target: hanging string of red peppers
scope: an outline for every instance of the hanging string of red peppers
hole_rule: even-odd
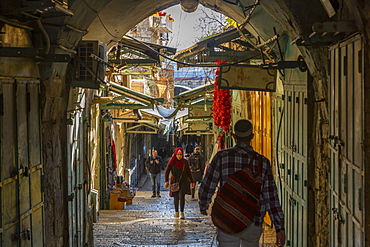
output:
[[[213,107],[212,106],[214,121],[215,125],[221,128],[226,132],[228,131],[230,126],[231,120],[231,101],[230,90],[226,89],[219,89],[218,84],[220,70],[219,66],[216,71],[216,76],[214,85],[215,89],[214,88]],[[217,61],[218,65],[219,65],[223,62],[221,61]]]
[[[225,149],[225,141],[224,132],[221,132],[218,137],[217,140],[218,146],[218,150],[222,150]]]

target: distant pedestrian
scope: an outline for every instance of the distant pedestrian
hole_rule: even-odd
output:
[[[194,150],[194,148],[193,144],[190,142],[189,141],[185,147],[185,153],[190,155],[191,154],[192,154]]]
[[[175,192],[170,191],[170,196],[174,198],[175,218],[179,217],[184,220],[185,216],[184,214],[185,202],[185,194],[191,194],[190,183],[193,189],[195,185],[193,177],[190,168],[188,161],[184,157],[184,151],[181,147],[177,147],[172,156],[170,161],[168,162],[167,167],[165,173],[165,182],[164,187],[169,188],[171,184],[179,182],[179,190]],[[180,206],[180,212],[178,211]]]
[[[193,178],[194,176],[195,183],[200,183],[202,179],[204,172],[205,166],[205,162],[204,157],[201,153],[200,147],[195,147],[194,151],[190,156],[188,160],[190,164],[190,168],[192,172]],[[195,188],[196,187],[192,188],[192,197],[194,200],[195,196]]]
[[[155,150],[152,150],[152,155],[147,158],[146,163],[145,165],[150,177],[152,185],[152,189],[153,193],[152,197],[161,197],[160,194],[160,190],[161,184],[160,186],[161,174],[161,168],[163,167],[164,163],[162,157],[157,154],[159,153]]]
[[[163,145],[158,151],[158,155],[162,157],[162,159],[165,159],[167,156],[167,151],[165,147]]]
[[[190,155],[189,154],[185,154],[185,159],[188,160],[189,160]]]
[[[271,166],[268,159],[254,151],[250,143],[254,136],[252,123],[244,118],[235,123],[233,136],[236,141],[236,145],[231,148],[219,151],[213,159],[206,173],[199,189],[199,199],[200,211],[203,215],[207,215],[207,210],[212,197],[219,182],[220,182],[220,189],[213,205],[211,214],[213,222],[217,227],[217,239],[221,247],[247,246],[254,247],[258,247],[262,229],[263,219],[267,210],[276,229],[276,242],[277,246],[284,246],[285,242],[284,215],[278,197],[277,189],[272,172]],[[243,190],[238,189],[242,186]]]

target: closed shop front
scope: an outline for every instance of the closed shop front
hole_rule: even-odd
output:
[[[0,222],[0,246],[44,246],[43,213],[43,190],[42,186],[43,172],[43,166],[41,158],[40,118],[39,103],[39,81],[27,79],[0,79],[0,151],[1,155],[0,164],[0,198],[1,202],[0,213],[1,217]]]

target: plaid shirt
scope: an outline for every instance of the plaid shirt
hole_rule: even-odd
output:
[[[203,179],[199,189],[199,200],[200,210],[203,211],[207,210],[213,195],[219,182],[222,187],[230,175],[243,168],[243,164],[249,164],[251,158],[254,154],[253,148],[251,146],[244,144],[238,144],[231,148],[219,151],[213,159]],[[284,229],[284,216],[278,197],[276,185],[272,173],[270,162],[266,157],[262,156],[262,180],[260,200],[260,216],[258,221],[255,219],[254,225],[262,225],[265,213],[268,211],[277,232]],[[255,171],[258,164],[258,159],[253,160],[253,170]]]

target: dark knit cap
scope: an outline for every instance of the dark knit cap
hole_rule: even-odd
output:
[[[252,123],[248,120],[244,119],[240,119],[235,123],[234,128],[235,135],[238,137],[249,137],[253,132],[253,127]]]

